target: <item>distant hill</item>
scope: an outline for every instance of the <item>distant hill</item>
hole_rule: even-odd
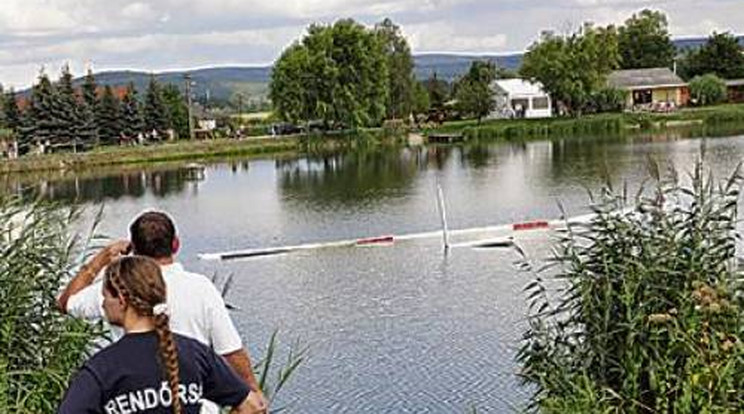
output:
[[[271,72],[271,65],[261,67],[220,67],[190,70],[194,84],[193,88],[196,99],[202,102],[208,95],[211,102],[229,101],[237,92],[242,92],[246,100],[258,100],[265,99],[268,93],[268,84]],[[423,80],[435,73],[441,79],[451,81],[465,73],[473,60],[488,60],[506,69],[517,70],[521,64],[523,53],[499,55],[466,55],[443,53],[414,55],[414,70],[417,78]],[[110,71],[96,73],[96,80],[101,85],[119,86],[133,82],[140,93],[145,91],[150,77],[149,73],[137,71]],[[183,87],[185,71],[156,73],[156,79],[162,83],[172,83]],[[687,38],[674,40],[675,45],[680,49],[696,48],[704,44],[707,38]],[[75,85],[82,84],[83,79],[75,79]],[[739,41],[744,46],[744,36],[739,36]]]
[[[416,77],[421,80],[426,79],[436,72],[438,78],[449,81],[453,81],[467,71],[473,61],[478,60],[486,60],[492,62],[501,67],[511,70],[517,70],[522,62],[523,53],[519,53],[504,55],[460,55],[441,53],[436,54],[422,54],[414,56],[414,69]]]
[[[234,94],[242,92],[246,100],[253,99],[259,99],[266,96],[268,92],[268,82],[270,77],[271,67],[223,67],[200,69],[188,71],[192,78],[194,95],[197,100],[203,100],[209,95],[209,100],[220,101],[229,100]],[[144,93],[150,80],[151,73],[136,71],[106,71],[94,74],[98,85],[110,85],[115,86],[126,85],[132,82],[140,93]],[[183,89],[185,85],[184,75],[187,71],[175,71],[155,74],[156,80],[163,84],[176,84]],[[84,78],[74,79],[75,87],[82,85]]]

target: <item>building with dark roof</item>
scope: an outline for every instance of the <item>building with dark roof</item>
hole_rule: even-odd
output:
[[[607,82],[608,86],[628,92],[626,107],[631,108],[642,106],[652,106],[664,105],[668,107],[679,107],[687,104],[689,100],[689,90],[687,84],[669,68],[648,68],[614,71],[608,77]]]

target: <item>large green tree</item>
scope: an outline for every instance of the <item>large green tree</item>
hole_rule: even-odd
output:
[[[520,72],[522,76],[531,80],[541,82],[545,90],[550,94],[553,101],[558,102],[572,115],[581,115],[593,101],[593,96],[605,86],[607,74],[618,67],[620,58],[617,33],[615,27],[610,26],[603,28],[590,28],[582,32],[567,36],[553,36],[544,38],[530,47],[524,58]]]
[[[461,113],[467,116],[476,118],[480,124],[481,119],[489,114],[495,107],[495,102],[490,85],[497,77],[498,71],[494,63],[486,61],[473,61],[469,70],[457,83],[455,96],[457,100],[457,106]]]
[[[422,114],[428,112],[430,108],[431,104],[428,91],[423,83],[419,81],[415,81],[414,85],[413,96],[413,100],[412,111],[416,114]]]
[[[450,96],[451,85],[445,80],[439,79],[437,73],[433,72],[430,77],[422,82],[422,84],[428,93],[430,107],[436,109],[442,109]]]
[[[140,133],[144,133],[144,122],[137,94],[137,91],[133,83],[130,83],[122,100],[122,108],[123,132],[126,136],[131,138],[135,137]]]
[[[390,19],[386,18],[374,27],[387,59],[388,75],[388,91],[387,110],[386,114],[388,118],[402,118],[408,116],[412,110],[414,98],[414,91],[416,80],[413,73],[414,64],[410,48],[407,41],[401,32],[399,27],[393,23]]]
[[[627,69],[661,67],[671,67],[676,51],[676,49],[670,38],[668,30],[668,23],[665,13],[646,9],[626,20],[625,25],[620,27],[618,33],[618,43],[621,59],[620,68]]]
[[[109,144],[117,143],[123,130],[121,112],[121,102],[114,93],[111,85],[106,85],[102,96],[97,115],[99,126],[99,135],[102,142]]]
[[[388,93],[388,77],[387,60],[378,36],[372,31],[349,19],[336,21],[332,26],[311,25],[305,37],[285,50],[275,64],[270,85],[270,95],[276,111],[281,118],[293,122],[303,122],[321,119],[326,125],[337,124],[352,128],[378,125],[385,116]]]
[[[85,77],[82,87],[82,100],[80,110],[80,118],[81,120],[79,132],[80,138],[87,143],[98,143],[99,139],[98,134],[99,129],[97,115],[99,103],[98,88],[93,72],[89,69]]]
[[[154,76],[151,76],[145,99],[144,118],[145,129],[148,132],[156,131],[162,138],[169,127],[168,114],[167,108],[164,102],[162,94],[162,89]]]
[[[31,104],[28,110],[28,116],[26,128],[24,128],[25,141],[32,141],[42,143],[56,144],[60,142],[58,138],[60,130],[60,125],[59,120],[55,115],[56,108],[58,107],[58,97],[56,89],[53,85],[48,76],[42,71],[39,76],[37,84],[33,86],[32,91]]]
[[[680,70],[681,74],[687,79],[708,74],[714,74],[723,79],[731,79],[744,78],[744,50],[735,36],[729,33],[713,33],[704,45],[698,49],[690,51],[685,57],[682,62]]]
[[[64,65],[61,74],[57,87],[59,96],[57,102],[54,115],[57,119],[59,124],[58,139],[62,142],[71,142],[78,139],[78,129],[81,123],[80,116],[80,109],[73,85],[73,78],[68,65]]]
[[[5,98],[3,101],[3,106],[4,120],[6,127],[15,132],[19,132],[21,125],[21,114],[18,105],[15,90],[11,89],[5,94]]]
[[[178,87],[172,84],[167,84],[162,91],[163,101],[167,109],[169,127],[173,129],[179,139],[186,139],[190,138],[188,119],[188,107],[186,102]]]

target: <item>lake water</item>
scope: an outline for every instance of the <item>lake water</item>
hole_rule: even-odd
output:
[[[236,277],[226,299],[241,308],[233,316],[255,359],[260,359],[271,333],[279,328],[283,348],[298,337],[310,348],[309,357],[277,399],[276,406],[289,405],[289,412],[336,413],[463,413],[473,406],[480,412],[508,412],[523,405],[529,391],[519,386],[514,358],[524,326],[525,300],[521,292],[531,275],[518,273],[512,263],[519,258],[513,250],[458,248],[444,256],[439,237],[397,243],[392,246],[331,248],[250,260],[221,262],[198,260],[198,253],[430,231],[440,228],[435,198],[437,182],[444,189],[450,228],[458,229],[559,217],[559,202],[570,216],[587,213],[588,191],[600,188],[607,177],[620,188],[625,182],[634,192],[647,177],[648,158],[688,171],[702,154],[719,177],[728,174],[744,157],[744,136],[687,139],[672,133],[663,135],[599,139],[572,139],[514,144],[471,145],[455,147],[384,148],[314,157],[222,162],[208,165],[201,181],[182,168],[132,169],[73,175],[0,178],[2,192],[41,193],[50,198],[106,204],[102,232],[122,238],[131,219],[147,207],[167,210],[176,220],[184,245],[179,259],[193,271]],[[543,257],[550,253],[544,232],[527,232],[518,239],[532,257]]]

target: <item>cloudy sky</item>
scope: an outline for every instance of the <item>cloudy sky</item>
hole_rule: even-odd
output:
[[[668,14],[672,36],[708,35],[712,30],[744,33],[744,0],[679,0],[657,1],[633,0],[186,0],[1,0],[0,5],[0,83],[7,86],[26,87],[33,81],[42,66],[51,74],[56,76],[62,63],[68,62],[75,74],[81,74],[89,64],[97,71],[124,68],[157,71],[216,65],[254,65],[271,63],[283,48],[302,35],[306,26],[313,22],[327,23],[343,17],[351,17],[369,25],[389,16],[400,25],[416,53],[443,51],[463,53],[498,53],[524,50],[544,28],[564,32],[575,29],[582,21],[590,20],[598,24],[621,23],[635,11],[645,8],[659,9]]]

